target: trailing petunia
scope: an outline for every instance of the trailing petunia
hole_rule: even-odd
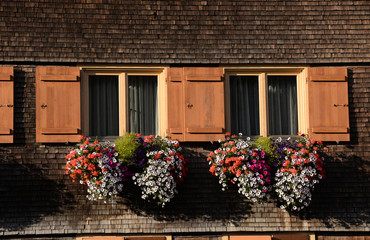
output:
[[[249,138],[243,139],[240,134],[239,136],[230,136],[227,134],[224,141],[219,140],[221,147],[211,152],[208,158],[211,173],[219,178],[219,182],[222,186],[222,190],[227,189],[232,184],[236,184],[238,187],[238,192],[254,202],[262,202],[270,197],[271,185],[271,174],[270,167],[267,163],[265,157],[265,152],[257,148],[253,148]]]
[[[281,209],[292,211],[300,211],[309,205],[312,199],[312,193],[315,185],[325,177],[325,173],[323,169],[323,158],[322,153],[325,149],[321,143],[309,138],[303,134],[296,139],[268,138],[259,138],[253,145],[249,138],[241,138],[242,135],[230,137],[230,134],[226,134],[225,140],[218,140],[221,146],[217,149],[211,152],[207,159],[210,165],[209,171],[214,175],[218,177],[223,190],[227,189],[232,183],[238,185],[238,192],[254,202],[265,202],[271,195],[276,199]]]
[[[182,181],[186,175],[187,168],[185,165],[187,161],[180,152],[182,150],[178,141],[171,140],[166,138],[164,139],[158,136],[151,135],[139,139],[139,142],[143,142],[143,146],[148,150],[146,154],[147,160],[146,165],[141,172],[136,173],[133,177],[134,183],[140,187],[142,192],[142,198],[154,202],[163,207],[174,197],[177,192],[177,184]]]
[[[325,176],[325,172],[323,169],[323,160],[322,153],[324,149],[322,142],[318,142],[302,134],[297,140],[283,140],[280,138],[275,141],[276,152],[277,151],[280,157],[279,166],[275,174],[275,182],[274,187],[278,202],[281,209],[285,209],[289,211],[300,211],[309,205],[312,199],[312,194],[315,185],[319,183]]]
[[[76,144],[76,148],[72,149],[66,157],[67,162],[66,165],[66,174],[70,176],[73,180],[73,182],[78,181],[82,184],[87,185],[88,189],[87,188],[88,193],[87,198],[90,200],[95,200],[102,199],[105,201],[113,202],[114,197],[118,195],[118,193],[122,191],[123,182],[128,179],[127,176],[132,176],[132,174],[118,157],[118,154],[115,150],[114,144],[110,144],[109,142],[104,143],[100,143],[96,140],[92,142],[84,136],[80,136],[80,143]]]

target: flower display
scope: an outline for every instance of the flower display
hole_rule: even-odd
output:
[[[106,201],[113,202],[113,198],[120,192],[122,191],[122,182],[126,180],[128,176],[132,176],[128,169],[118,158],[118,154],[115,150],[114,145],[107,143],[100,143],[96,140],[93,142],[81,135],[80,140],[75,149],[71,150],[69,154],[65,157],[67,161],[66,166],[66,174],[70,176],[74,181],[78,181],[82,184],[87,185],[88,197],[89,200],[94,200],[103,199]]]
[[[82,184],[87,185],[88,199],[93,200],[103,199],[105,201],[114,202],[114,198],[122,191],[125,182],[133,180],[135,184],[141,188],[143,199],[155,202],[163,207],[172,199],[177,191],[177,184],[182,181],[186,175],[187,168],[185,165],[187,161],[180,152],[182,150],[178,141],[167,139],[152,135],[143,137],[140,134],[128,133],[115,142],[119,145],[117,150],[114,144],[107,142],[101,143],[96,140],[92,142],[84,136],[80,136],[80,142],[66,155],[66,174],[72,178],[73,182],[77,181]]]
[[[148,150],[146,154],[147,160],[146,166],[142,172],[136,173],[133,177],[134,183],[141,187],[142,193],[142,198],[155,202],[163,207],[172,199],[177,192],[177,184],[183,180],[186,174],[187,168],[185,165],[187,161],[180,153],[181,149],[179,142],[168,139],[164,139],[152,135],[139,139],[143,142],[143,146]]]
[[[245,140],[241,138],[241,134],[238,138],[236,135],[230,138],[228,134],[225,141],[220,141],[221,147],[210,153],[210,157],[208,159],[210,166],[210,172],[219,178],[219,182],[222,186],[222,191],[228,188],[229,184],[236,184],[238,187],[238,192],[254,202],[261,202],[269,198],[269,193],[271,190],[271,173],[270,168],[265,159],[265,152],[257,148],[253,148],[249,140],[249,138]]]
[[[267,138],[259,139],[253,145],[249,138],[242,138],[242,134],[230,136],[227,132],[224,140],[218,140],[221,145],[218,149],[211,152],[207,159],[210,165],[210,172],[214,175],[218,177],[223,190],[227,189],[230,184],[236,184],[238,187],[238,192],[246,197],[253,202],[262,202],[267,201],[271,195],[276,199],[281,209],[292,211],[299,211],[306,207],[310,204],[314,187],[319,181],[325,177],[323,167],[323,162],[322,151],[325,150],[322,143],[309,138],[303,134],[297,139]],[[261,149],[260,143],[264,143]]]
[[[275,175],[275,181],[274,188],[280,208],[292,211],[299,211],[308,206],[312,199],[312,193],[314,186],[320,182],[325,176],[323,168],[323,159],[321,153],[324,149],[322,143],[309,138],[303,134],[298,140],[286,140],[284,141],[280,138],[275,141],[275,152],[279,155],[280,163]]]

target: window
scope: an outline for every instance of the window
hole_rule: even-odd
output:
[[[265,71],[248,70],[244,69],[237,69],[227,71],[225,83],[226,85],[226,129],[233,134],[244,133],[242,135],[253,136],[290,135],[294,135],[299,131],[304,131],[306,124],[305,116],[307,109],[302,100],[306,97],[306,90],[303,74],[303,69],[294,69],[276,70],[272,69]]]
[[[82,94],[83,98],[82,107],[83,112],[82,117],[83,127],[85,135],[103,137],[120,136],[127,132],[131,132],[140,133],[144,135],[164,135],[165,128],[164,125],[166,104],[165,91],[165,80],[163,77],[163,69],[112,69],[108,70],[102,69],[83,69],[82,88]]]
[[[106,67],[36,66],[36,142],[48,143],[67,142],[76,142],[80,134],[93,136],[93,134],[108,136],[113,135],[121,135],[129,131],[168,136],[181,141],[216,141],[224,136],[225,131],[243,132],[247,135],[286,135],[295,134],[296,130],[303,132],[320,141],[350,141],[347,67],[268,68],[226,67],[129,67]],[[12,125],[4,123],[1,135],[12,135]],[[4,81],[9,78],[8,69]],[[9,142],[13,140],[5,136]]]

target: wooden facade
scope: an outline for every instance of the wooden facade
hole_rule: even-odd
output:
[[[0,3],[0,239],[72,239],[181,240],[369,240],[370,222],[369,200],[370,196],[369,168],[370,146],[369,96],[370,82],[370,2],[365,0],[349,1],[308,0],[304,1],[289,0],[243,1],[233,0],[183,1],[121,0],[105,1],[83,0],[45,1],[5,0]],[[143,201],[128,187],[115,204],[87,201],[84,186],[72,182],[65,173],[65,156],[74,145],[79,134],[89,132],[86,117],[86,78],[95,73],[113,73],[123,79],[132,74],[157,75],[159,84],[159,133],[180,140],[189,163],[189,174],[180,186],[178,195],[162,210]],[[232,189],[223,193],[217,180],[208,171],[207,155],[230,128],[229,75],[259,75],[260,117],[260,135],[268,135],[267,76],[276,74],[293,75],[297,77],[298,109],[298,129],[325,143],[329,150],[325,163],[327,179],[315,189],[312,205],[300,214],[290,214],[279,209],[273,201],[263,204],[253,204]],[[127,122],[120,118],[120,133],[124,132]],[[120,97],[126,99],[125,87],[121,86]]]

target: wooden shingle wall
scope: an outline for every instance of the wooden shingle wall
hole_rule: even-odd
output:
[[[316,190],[311,207],[301,215],[291,215],[281,210],[273,203],[261,204],[251,204],[234,190],[222,192],[218,180],[209,173],[206,158],[210,150],[215,148],[216,144],[206,143],[191,143],[183,144],[186,158],[190,159],[188,176],[179,189],[179,194],[163,209],[155,208],[139,199],[137,195],[129,188],[116,204],[105,204],[101,202],[89,202],[86,198],[86,189],[78,183],[73,183],[64,173],[65,155],[73,145],[57,144],[36,144],[35,119],[35,66],[28,65],[14,66],[14,120],[14,144],[0,144],[0,237],[16,238],[20,236],[54,238],[73,238],[79,234],[100,236],[105,234],[118,235],[142,234],[169,235],[174,234],[180,236],[209,234],[234,233],[258,233],[268,235],[279,232],[316,232],[319,236],[321,231],[328,235],[340,232],[347,234],[366,235],[369,230],[369,202],[370,196],[369,173],[370,137],[369,108],[370,67],[349,67],[349,98],[351,141],[344,144],[340,143],[328,146],[330,158],[326,160],[327,178]],[[319,239],[335,240],[326,236]]]
[[[18,0],[16,1],[0,1],[0,61],[43,62],[113,63],[166,64],[254,64],[291,63],[295,64],[316,63],[359,63],[370,62],[370,2],[366,0],[347,1],[343,0],[290,0],[286,1],[270,0],[250,0],[246,1],[234,0],[191,0],[187,1],[147,0],[94,1],[86,0],[50,0],[36,1]]]

